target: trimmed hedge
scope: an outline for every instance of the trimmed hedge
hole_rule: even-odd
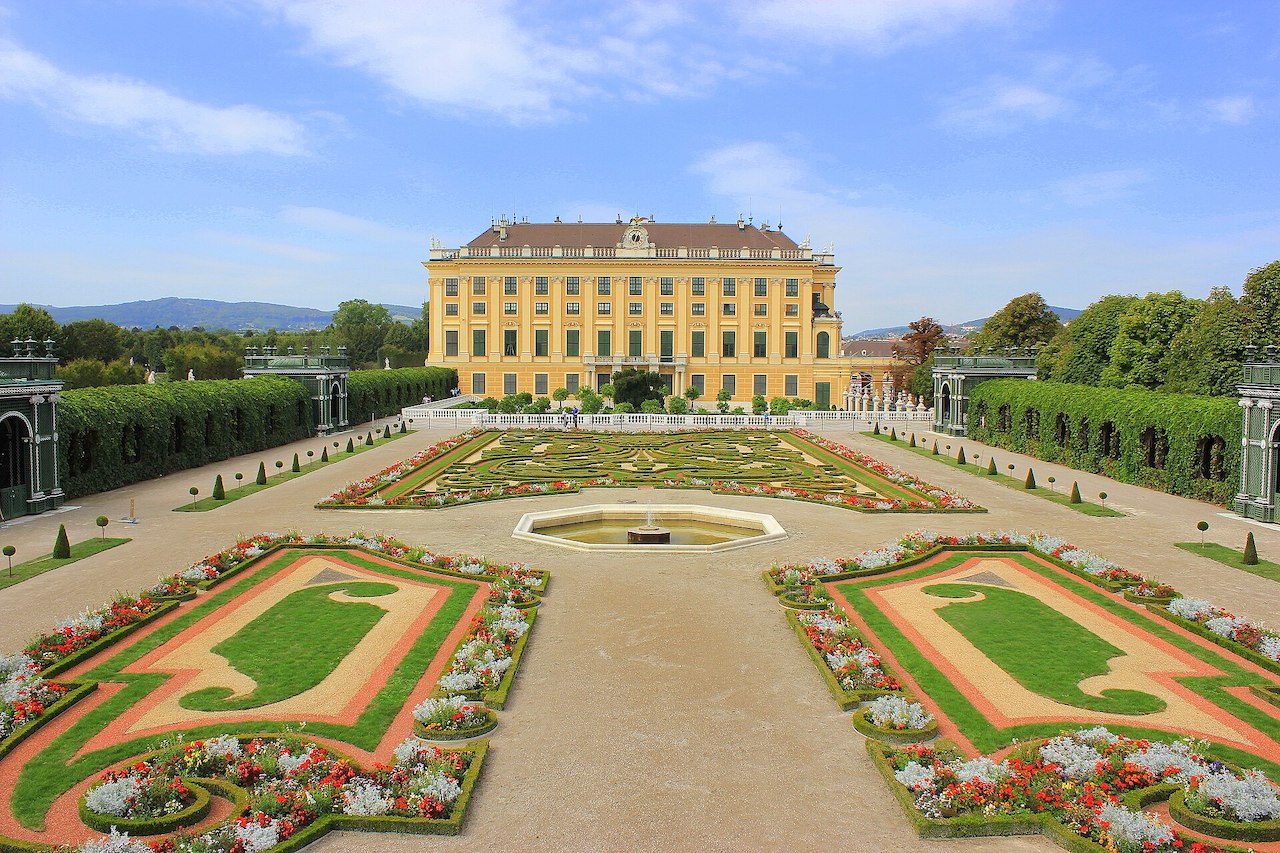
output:
[[[194,798],[191,804],[177,812],[153,818],[124,818],[109,814],[99,814],[88,808],[87,801],[88,792],[81,796],[79,807],[79,815],[82,823],[98,832],[107,833],[114,828],[134,836],[157,835],[172,832],[180,828],[198,823],[207,816],[211,808],[210,793],[191,779],[185,779],[186,783]],[[90,790],[103,783],[96,783]]]
[[[1239,487],[1242,421],[1236,400],[1140,390],[1116,390],[1070,384],[1009,379],[984,382],[973,390],[968,403],[968,435],[971,439],[1125,482],[1224,505],[1232,499]]]
[[[936,719],[931,721],[922,729],[890,729],[877,726],[869,719],[870,707],[852,715],[853,727],[865,737],[889,744],[896,745],[905,745],[922,742],[935,738],[938,734],[938,725]]]
[[[313,433],[311,396],[302,384],[283,378],[258,377],[251,380],[174,382],[155,385],[111,386],[65,391],[59,409],[59,462],[64,492],[69,498],[102,491],[307,438]]]
[[[404,407],[419,404],[429,395],[436,399],[448,398],[451,390],[458,387],[457,371],[451,368],[429,367],[418,367],[389,370],[352,371],[348,378],[348,419],[352,426],[399,412]]]
[[[1210,817],[1196,813],[1186,804],[1183,790],[1176,790],[1169,799],[1170,815],[1182,826],[1215,838],[1221,838],[1250,843],[1262,843],[1280,840],[1280,820],[1249,822],[1239,822]]]

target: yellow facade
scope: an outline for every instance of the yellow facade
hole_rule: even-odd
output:
[[[500,223],[466,246],[452,250],[434,245],[426,265],[430,282],[431,364],[457,368],[461,392],[494,397],[523,392],[547,397],[559,387],[600,389],[614,371],[634,366],[664,375],[673,394],[697,384],[704,407],[726,386],[738,405],[757,395],[810,399],[821,405],[843,406],[851,364],[840,356],[840,317],[831,309],[838,270],[831,254],[796,245],[779,230],[761,230],[749,225],[661,225],[638,219],[611,225]],[[712,242],[739,241],[740,248]]]

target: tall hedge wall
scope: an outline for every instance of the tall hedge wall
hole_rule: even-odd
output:
[[[1236,400],[1138,390],[1112,390],[1072,384],[1008,379],[983,382],[971,393],[968,405],[968,435],[976,440],[1082,470],[1104,474],[1118,480],[1225,505],[1238,492],[1241,457],[1241,416]]]
[[[420,403],[428,395],[438,400],[448,396],[450,391],[458,385],[456,369],[435,367],[419,367],[388,370],[353,371],[348,377],[348,416],[351,424],[357,425],[376,418],[390,415],[400,411],[403,407]]]
[[[283,378],[261,377],[242,381],[196,381],[146,385],[98,387],[63,392],[58,412],[60,467],[63,490],[71,497],[112,489],[138,481],[299,440],[314,434],[310,395],[302,384]]]

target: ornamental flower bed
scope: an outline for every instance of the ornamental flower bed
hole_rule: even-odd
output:
[[[1163,783],[1181,783],[1214,767],[1187,741],[1167,742],[1132,739],[1097,727],[1055,737],[1037,746],[1024,747],[1004,761],[964,757],[952,750],[917,744],[890,753],[887,759],[895,780],[908,790],[914,810],[932,820],[971,816],[977,820],[1024,815],[1047,815],[1078,835],[1119,853],[1170,853],[1177,850],[1210,852],[1222,849],[1187,839],[1154,816],[1121,805],[1121,794]]]
[[[498,689],[513,663],[516,644],[528,631],[530,626],[524,612],[510,605],[490,606],[486,606],[473,620],[448,669],[438,680],[438,688],[445,696],[462,695],[475,697],[484,692]]]
[[[1253,623],[1203,599],[1178,598],[1167,604],[1166,609],[1175,616],[1199,625],[1216,636],[1239,644],[1272,661],[1280,662],[1280,635],[1258,624]]]
[[[389,485],[396,482],[431,460],[471,440],[485,431],[479,428],[473,428],[463,433],[441,441],[362,480],[349,484],[320,502],[317,506],[355,506],[380,505],[387,503],[376,496],[376,492]]]
[[[1192,776],[1184,786],[1184,802],[1192,812],[1206,817],[1233,822],[1253,823],[1280,819],[1280,799],[1275,788],[1260,770],[1249,770],[1240,778],[1221,766],[1204,775]]]
[[[0,656],[0,742],[4,740],[42,715],[48,707],[68,692],[68,688],[41,678],[39,664],[27,652],[9,656]]]
[[[494,718],[482,703],[470,700],[460,694],[441,697],[428,698],[414,708],[413,715],[417,725],[414,729],[430,739],[432,735],[453,735],[489,729]]]
[[[157,606],[150,597],[120,596],[109,605],[95,610],[88,610],[74,617],[62,620],[53,630],[34,639],[26,646],[24,653],[33,660],[40,670],[85,648],[116,630],[139,622],[146,618]]]
[[[138,762],[123,770],[109,771],[101,776],[98,783],[85,794],[85,807],[94,814],[133,820],[163,817],[181,811],[194,800],[194,794],[180,777],[175,776],[156,760]]]
[[[857,631],[844,613],[838,610],[798,613],[796,618],[807,641],[817,652],[840,687],[851,694],[869,691],[898,691],[902,689],[901,683],[882,668],[880,656],[873,650],[865,645]]]
[[[113,831],[109,837],[88,842],[77,849],[83,853],[257,853],[269,851],[325,815],[384,816],[407,818],[448,818],[462,794],[462,779],[475,756],[469,751],[443,751],[409,738],[396,747],[394,764],[376,764],[371,770],[363,771],[318,745],[293,736],[242,741],[229,735],[170,747],[152,758],[106,776],[108,785],[130,784],[186,787],[185,778],[219,779],[248,790],[249,811],[199,835],[188,832],[148,845]]]
[[[908,702],[905,698],[898,696],[881,696],[872,701],[866,712],[866,719],[878,728],[900,731],[905,730],[921,730],[927,727],[934,719],[919,702]]]

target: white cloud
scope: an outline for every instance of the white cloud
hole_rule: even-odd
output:
[[[1222,123],[1237,125],[1245,124],[1253,117],[1255,110],[1254,100],[1251,96],[1243,95],[1225,96],[1210,100],[1206,104],[1207,110],[1213,119]]]
[[[759,61],[725,62],[706,49],[686,49],[673,38],[698,39],[699,28],[688,25],[688,12],[675,3],[611,5],[593,17],[583,12],[571,23],[552,24],[538,7],[506,0],[443,3],[409,2],[402,0],[258,0],[306,34],[309,49],[339,65],[361,71],[403,97],[427,107],[493,115],[515,123],[565,118],[575,106],[593,98],[640,98],[684,96],[705,92],[722,80],[766,66]]]
[[[1051,185],[1051,189],[1067,204],[1081,207],[1115,201],[1131,195],[1135,187],[1150,180],[1151,176],[1144,169],[1121,169],[1082,174],[1058,181]]]
[[[746,10],[743,16],[744,25],[750,29],[762,29],[772,34],[781,33],[827,44],[847,43],[876,52],[894,50],[907,44],[943,37],[969,25],[987,25],[1008,20],[1015,9],[1026,4],[1016,0],[856,0],[841,2],[829,0],[760,0]]]
[[[304,128],[293,118],[248,105],[216,107],[190,101],[144,82],[113,75],[79,75],[64,71],[44,58],[4,39],[0,39],[0,98],[30,103],[51,113],[76,122],[125,131],[144,137],[162,149],[216,155],[260,152],[293,156],[305,152]]]
[[[316,264],[329,263],[339,259],[338,255],[327,251],[285,242],[237,234],[209,231],[202,235],[211,242],[224,246],[245,250],[252,254],[267,255],[301,263]]]
[[[325,208],[288,206],[281,210],[280,217],[285,222],[325,233],[383,242],[421,241],[425,239],[422,235],[392,227]]]

